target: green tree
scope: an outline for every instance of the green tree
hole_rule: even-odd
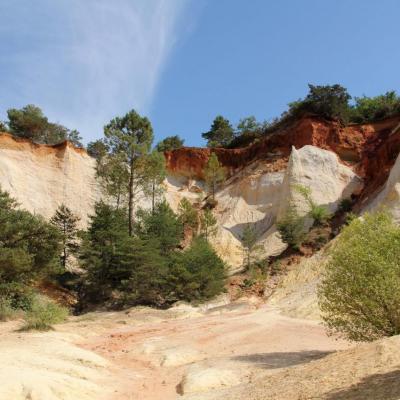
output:
[[[8,195],[8,193],[0,190],[0,297],[8,297],[16,307],[29,290],[29,286],[34,282],[48,276],[56,271],[57,259],[60,252],[60,238],[57,229],[40,217],[18,208],[17,202]]]
[[[172,260],[167,281],[172,286],[169,292],[169,296],[172,300],[201,301],[207,300],[219,294],[224,290],[225,272],[225,265],[205,238],[200,237],[196,237],[192,242],[191,246],[181,253],[176,253]]]
[[[349,101],[352,97],[348,94],[347,89],[338,84],[321,86],[309,84],[309,92],[304,100],[291,103],[290,105],[289,113],[297,115],[300,112],[309,112],[314,113],[328,119],[336,119],[344,123],[347,123],[349,118],[350,108]]]
[[[8,132],[8,127],[6,123],[2,121],[0,121],[0,133]]]
[[[173,136],[170,136],[165,138],[156,145],[156,149],[157,151],[162,153],[166,151],[170,151],[181,148],[184,144],[184,140],[182,139],[177,135]]]
[[[90,218],[87,232],[84,234],[80,252],[80,258],[81,266],[86,270],[86,274],[83,284],[83,288],[81,292],[81,303],[105,301],[111,297],[112,290],[120,286],[122,278],[129,279],[129,275],[124,274],[119,271],[124,261],[124,256],[122,249],[131,243],[127,225],[128,218],[125,210],[121,209],[118,210],[102,202],[95,203],[94,213]]]
[[[128,217],[125,209],[118,209],[101,202],[95,205],[95,213],[90,218],[88,230],[84,237],[80,255],[81,265],[86,271],[80,296],[80,306],[85,307],[88,303],[119,302],[123,304],[139,304],[162,305],[163,301],[162,290],[165,285],[165,261],[161,254],[158,242],[151,238],[142,239],[130,236],[127,223]]]
[[[105,142],[111,150],[111,157],[117,154],[123,156],[129,172],[128,191],[128,204],[129,216],[128,220],[129,234],[132,235],[133,229],[134,203],[138,195],[142,190],[145,184],[145,167],[144,158],[148,155],[153,139],[153,130],[150,121],[145,117],[141,117],[136,111],[132,110],[122,117],[117,117],[112,120],[104,127],[105,138]]]
[[[218,158],[215,153],[211,153],[207,163],[204,171],[205,179],[209,192],[211,195],[214,202],[215,200],[215,194],[219,184],[225,179],[226,175],[225,170],[219,162]]]
[[[34,105],[30,104],[20,109],[9,109],[7,112],[8,119],[8,123],[11,133],[18,136],[30,139],[34,141],[39,140],[41,136],[46,130],[48,126],[48,120],[45,116],[40,108]]]
[[[268,125],[267,121],[263,123],[258,122],[254,116],[250,116],[240,120],[236,128],[235,137],[231,143],[230,147],[234,146],[243,145],[247,145],[253,142],[263,136],[263,132]]]
[[[83,148],[82,139],[79,132],[75,129],[71,130],[68,130],[66,136],[66,140],[67,140],[74,144],[74,146],[79,148]]]
[[[93,141],[88,143],[87,148],[87,153],[98,161],[104,158],[108,153],[108,147],[104,142],[103,140],[99,139],[100,140]]]
[[[394,90],[381,95],[373,97],[356,97],[354,106],[351,109],[351,122],[360,123],[372,122],[400,113],[400,98]]]
[[[284,216],[276,223],[278,231],[283,242],[286,243],[294,249],[298,250],[305,238],[306,232],[304,226],[304,217],[299,216],[295,207],[292,204],[288,209]]]
[[[114,200],[116,205],[117,209],[122,205],[126,204],[126,199],[128,195],[129,171],[127,167],[125,154],[121,153],[116,153],[112,155],[108,155],[98,159],[96,171],[97,175],[100,179],[100,183],[105,194]],[[138,195],[141,189],[141,185],[137,185],[135,188],[134,196]]]
[[[196,209],[187,198],[182,198],[178,206],[178,213],[179,217],[184,229],[191,228],[195,232],[197,231],[199,224],[199,217],[198,212]]]
[[[247,269],[251,269],[250,268],[256,252],[261,248],[257,244],[257,233],[254,225],[247,224],[245,227],[241,236],[241,240],[245,251],[245,260],[244,264],[246,265]]]
[[[65,271],[66,266],[67,267],[70,256],[76,254],[79,247],[78,236],[78,223],[80,219],[77,215],[73,214],[71,210],[63,204],[58,207],[55,213],[55,215],[51,218],[50,223],[57,228],[60,234],[62,247],[62,254],[60,258],[61,265]]]
[[[400,334],[400,229],[393,221],[392,216],[383,211],[373,214],[364,214],[362,218],[354,219],[348,226],[344,227],[331,252],[324,277],[318,291],[319,301],[323,319],[330,333],[336,333],[350,340],[359,341],[371,341],[380,337]]]
[[[71,130],[59,124],[50,122],[41,109],[34,105],[30,104],[20,109],[10,109],[7,111],[8,119],[8,124],[11,133],[17,136],[29,139],[37,143],[42,143],[51,145],[60,143],[68,139],[71,142],[77,147],[82,147],[81,139],[79,132],[76,130]]]
[[[162,185],[166,176],[166,167],[164,154],[157,151],[153,151],[147,158],[145,164],[145,180],[147,184],[144,187],[145,193],[151,195],[152,205],[152,209],[154,212],[156,199],[165,191]]]
[[[166,201],[157,204],[153,211],[140,210],[138,213],[137,232],[138,237],[144,240],[151,240],[159,242],[158,248],[160,249],[162,255],[166,256],[178,247],[183,237],[183,230],[179,218],[172,210]]]
[[[223,117],[219,115],[214,120],[209,131],[208,132],[202,133],[202,137],[207,141],[207,147],[222,147],[226,146],[230,144],[234,137],[234,131],[229,121]]]
[[[200,227],[202,236],[208,241],[210,237],[215,235],[217,230],[217,221],[212,212],[210,209],[205,209],[200,218]]]

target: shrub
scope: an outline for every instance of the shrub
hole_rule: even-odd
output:
[[[24,311],[30,309],[34,298],[34,290],[25,283],[17,282],[5,282],[0,284],[0,298],[10,303],[11,307],[16,310],[22,310]]]
[[[344,200],[343,198],[339,204],[338,210],[341,212],[350,212],[352,208],[353,201],[349,198],[345,198]]]
[[[323,319],[330,334],[336,333],[350,340],[357,341],[370,341],[385,336],[390,336],[400,334],[400,228],[394,224],[391,216],[383,211],[375,214],[366,214],[361,218],[353,220],[349,226],[344,227],[332,251],[330,260],[327,265],[326,272],[318,291],[320,308],[323,314]]]
[[[295,185],[294,189],[305,199],[308,204],[309,208],[310,208],[309,215],[314,221],[314,225],[321,225],[331,218],[331,214],[325,206],[316,204],[312,198],[311,189],[310,187],[299,185]]]
[[[6,321],[13,318],[14,315],[15,317],[16,311],[12,308],[11,304],[11,300],[4,298],[0,298],[0,321]]]
[[[180,148],[183,147],[184,143],[184,139],[182,139],[177,135],[173,136],[170,136],[165,138],[156,145],[156,150],[159,152],[172,151]]]
[[[294,249],[298,249],[304,240],[306,235],[304,227],[304,218],[299,216],[294,206],[290,206],[284,217],[277,222],[277,227],[282,240]]]
[[[309,215],[313,218],[315,226],[316,225],[322,225],[328,221],[331,217],[331,214],[325,206],[313,204],[310,211]]]
[[[400,111],[400,98],[393,90],[382,95],[371,97],[355,97],[355,103],[351,110],[350,118],[351,122],[360,123],[371,122],[386,118],[399,113]]]
[[[60,323],[66,320],[68,313],[67,309],[41,296],[37,296],[31,307],[25,314],[25,325],[23,326],[23,330],[39,330],[43,331],[52,329],[52,325]]]

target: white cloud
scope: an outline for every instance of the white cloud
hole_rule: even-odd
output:
[[[50,118],[82,132],[87,140],[101,134],[103,124],[115,115],[119,115],[132,108],[144,113],[148,111],[163,69],[178,38],[183,18],[190,0],[34,0],[1,0],[0,11],[4,23],[0,28],[0,49],[3,55],[0,60],[1,108],[19,107],[31,102],[40,106]]]

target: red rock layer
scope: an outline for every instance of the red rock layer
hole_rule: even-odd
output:
[[[384,184],[400,150],[400,116],[391,118],[375,123],[343,127],[339,123],[312,116],[305,116],[259,142],[244,148],[232,149],[215,148],[217,149],[185,147],[165,153],[168,170],[172,173],[192,178],[202,178],[204,169],[211,151],[216,153],[220,162],[224,165],[231,174],[256,160],[263,160],[271,166],[270,170],[284,169],[292,147],[300,148],[306,145],[313,145],[328,150],[334,151],[344,163],[352,165],[356,172],[365,179],[365,187],[361,197],[365,200],[380,187]],[[69,147],[80,153],[86,153],[84,149],[75,148],[71,143],[65,142],[52,146],[35,144],[26,139],[17,138],[5,133],[0,133],[0,148],[6,148],[18,150],[33,150],[44,155],[54,153],[61,156],[64,150]]]
[[[55,145],[49,145],[33,143],[30,139],[16,137],[7,133],[0,132],[0,149],[7,149],[23,151],[34,151],[38,154],[46,155],[51,154],[63,152],[68,147],[72,149],[81,154],[87,154],[85,149],[75,147],[71,142],[65,141]]]
[[[216,153],[220,162],[231,172],[243,167],[256,160],[263,160],[276,163],[276,159],[287,160],[292,146],[300,148],[306,145],[313,145],[328,150],[334,151],[344,163],[352,165],[355,169],[365,180],[366,185],[362,198],[373,192],[385,182],[400,150],[400,128],[396,130],[400,122],[400,116],[369,124],[342,127],[339,123],[312,116],[306,116],[296,121],[289,126],[265,138],[264,140],[244,148],[234,149],[226,149],[218,148],[211,150]],[[193,178],[203,178],[203,171],[211,151],[207,148],[190,148],[186,147],[166,153],[167,165],[170,172]],[[283,167],[284,163],[278,164]]]

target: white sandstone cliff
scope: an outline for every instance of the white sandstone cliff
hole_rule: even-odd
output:
[[[267,161],[256,161],[231,177],[216,195],[218,203],[215,212],[218,222],[218,231],[212,242],[219,253],[231,267],[232,272],[241,268],[243,259],[243,250],[240,239],[244,228],[247,224],[255,224],[260,243],[263,247],[262,256],[266,257],[280,253],[285,247],[276,231],[275,222],[285,211],[291,201],[296,201],[301,212],[306,213],[306,206],[304,201],[293,188],[297,184],[309,187],[315,202],[328,207],[331,212],[335,211],[341,199],[346,198],[361,188],[362,182],[351,169],[341,163],[335,153],[312,146],[305,146],[299,150],[293,149],[286,169],[271,172]],[[8,135],[0,135],[0,187],[8,192],[19,201],[22,207],[48,218],[52,216],[59,205],[63,203],[81,218],[83,228],[87,223],[88,215],[92,214],[94,202],[101,197],[99,185],[95,178],[95,161],[84,151],[67,144],[56,146],[36,145],[24,140],[17,140]],[[184,196],[193,202],[198,202],[200,197],[204,197],[202,181],[196,182],[180,176],[169,176],[165,183],[165,197],[175,211]],[[142,206],[147,204],[142,201]]]
[[[92,211],[95,201],[100,198],[100,190],[95,178],[95,160],[89,156],[84,150],[77,149],[68,143],[57,146],[36,145],[26,140],[16,140],[9,135],[3,134],[0,138],[0,187],[9,193],[12,197],[16,198],[22,207],[34,213],[42,215],[46,218],[50,218],[61,204],[65,204],[76,214],[81,218],[81,227],[86,226],[88,214]]]

